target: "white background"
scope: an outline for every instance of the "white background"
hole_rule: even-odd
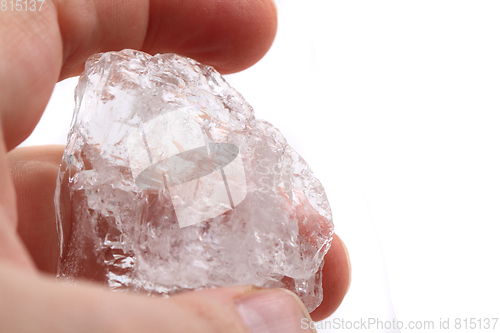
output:
[[[384,321],[396,318],[406,325],[411,321],[433,320],[437,332],[440,320],[450,319],[450,331],[454,331],[454,319],[500,317],[500,226],[500,1],[425,0],[413,1],[377,1],[277,0],[279,12],[279,30],[274,46],[261,62],[244,72],[226,77],[228,81],[245,96],[260,118],[268,120],[280,129],[293,147],[307,160],[327,191],[333,212],[337,231],[349,248],[352,262],[352,286],[343,304],[330,320],[360,321],[372,318]],[[40,124],[24,145],[55,143],[64,143],[73,108],[73,90],[77,80],[71,79],[58,85]],[[363,332],[390,332],[398,330],[377,330],[373,328]],[[345,329],[336,332],[356,332]]]

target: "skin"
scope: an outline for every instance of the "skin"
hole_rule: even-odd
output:
[[[246,331],[234,307],[233,299],[254,292],[254,288],[246,286],[187,293],[164,300],[137,295],[113,293],[83,281],[76,286],[63,285],[54,281],[57,257],[57,242],[53,198],[56,177],[63,150],[63,146],[43,146],[12,149],[31,134],[39,119],[57,81],[80,73],[85,59],[93,53],[130,48],[156,53],[175,52],[213,66],[222,73],[233,73],[251,66],[265,54],[274,40],[277,24],[276,8],[272,0],[111,0],[107,1],[97,0],[46,0],[40,12],[0,12],[0,154],[0,327],[5,331],[70,332],[87,331],[97,332],[178,331],[193,332]],[[347,291],[350,281],[350,265],[347,252],[341,240],[335,235],[323,269],[324,301],[310,316],[316,321],[328,317],[340,304]]]

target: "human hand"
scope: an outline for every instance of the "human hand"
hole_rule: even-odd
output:
[[[249,67],[263,56],[273,41],[276,29],[276,11],[271,0],[248,1],[210,0],[127,1],[123,0],[52,1],[46,0],[41,11],[0,11],[0,127],[2,142],[0,146],[0,275],[0,331],[5,332],[79,332],[119,331],[124,332],[247,332],[246,323],[252,332],[259,332],[255,322],[250,322],[249,307],[254,306],[261,318],[278,332],[300,331],[300,320],[307,317],[298,298],[281,290],[258,290],[247,286],[215,289],[186,293],[166,299],[155,298],[138,295],[113,293],[98,286],[83,282],[74,287],[54,282],[58,253],[53,198],[59,163],[64,147],[54,146],[19,148],[6,153],[24,140],[35,127],[50,97],[51,91],[57,81],[80,73],[87,57],[97,52],[129,48],[138,49],[151,53],[175,52],[213,66],[222,73],[230,73]],[[323,271],[324,301],[311,315],[313,320],[323,320],[336,309],[347,291],[350,276],[347,252],[339,238],[334,236],[332,246],[326,256]]]

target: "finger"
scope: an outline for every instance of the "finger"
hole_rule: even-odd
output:
[[[10,173],[13,180],[17,198],[18,222],[17,231],[39,270],[55,274],[57,266],[58,252],[58,243],[55,214],[54,201],[55,186],[64,147],[59,145],[52,146],[37,146],[21,148],[17,148],[8,153],[8,159],[10,167]]]
[[[311,313],[311,317],[315,321],[323,320],[330,316],[340,305],[348,291],[351,280],[351,268],[349,256],[346,247],[340,238],[334,233],[331,246],[325,257],[324,262],[322,283],[323,287],[323,301],[318,308]]]
[[[19,217],[19,232],[29,249],[39,269],[54,274],[56,269],[58,252],[55,222],[55,215],[53,199],[59,164],[63,153],[63,146],[40,146],[34,147],[17,148],[9,153],[9,161],[18,197]],[[338,307],[346,293],[350,282],[350,264],[347,252],[342,242],[338,236],[334,235],[330,249],[325,257],[325,263],[323,269],[323,280],[324,299],[320,306],[312,313],[312,317],[316,320],[327,318]]]
[[[222,288],[185,293],[166,299],[141,296],[136,294],[114,293],[81,282],[77,287],[55,283],[52,279],[39,276],[23,274],[11,268],[0,265],[0,332],[92,332],[96,333],[113,332],[190,332],[194,333],[227,332],[241,333],[272,332],[311,332],[300,327],[303,322],[310,322],[310,317],[297,296],[289,292],[279,289],[257,290],[251,287],[242,287]]]
[[[97,52],[127,48],[142,49],[150,53],[163,52],[175,52],[214,66],[223,73],[239,71],[251,65],[261,58],[270,47],[276,33],[276,11],[272,0],[139,0],[135,1],[115,0],[72,0],[66,1],[46,0],[41,11],[4,12],[0,24],[0,111],[6,145],[9,150],[26,138],[37,123],[47,103],[54,85],[59,78],[63,78],[80,73],[85,58]]]
[[[227,0],[149,0],[149,13],[143,10],[148,7],[147,1],[142,0],[130,4],[116,1],[110,2],[115,4],[103,9],[100,1],[96,11],[100,19],[99,46],[96,40],[85,28],[90,24],[84,21],[80,25],[83,29],[66,34],[65,26],[61,27],[64,42],[83,41],[84,45],[75,51],[65,53],[65,65],[62,76],[73,75],[75,66],[80,71],[82,62],[97,50],[111,50],[133,47],[151,53],[175,52],[196,59],[201,62],[211,65],[223,73],[235,72],[251,66],[265,54],[273,42],[276,31],[276,8],[272,0],[245,0],[241,1]],[[62,16],[73,21],[79,14],[74,12],[71,2],[63,7]],[[136,41],[129,40],[131,36],[136,37]],[[132,30],[130,22],[136,23]],[[111,22],[108,17],[116,17]],[[116,14],[117,8],[121,17]]]
[[[0,261],[9,261],[27,270],[34,271],[34,266],[27,250],[24,246],[16,231],[17,225],[17,214],[16,199],[13,181],[9,176],[9,164],[5,158],[0,158],[0,246]],[[4,144],[0,139],[0,156],[6,156],[6,149]],[[0,138],[2,132],[0,127]]]

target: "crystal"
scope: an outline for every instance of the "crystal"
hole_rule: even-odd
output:
[[[296,293],[311,312],[322,302],[322,270],[324,255],[329,250],[333,229],[331,211],[324,189],[305,162],[288,144],[280,132],[268,122],[255,119],[253,109],[213,68],[174,54],[149,55],[132,49],[95,55],[88,60],[75,92],[76,107],[58,178],[55,200],[60,247],[58,278],[84,278],[103,283],[115,290],[124,289],[169,296],[183,291],[214,287],[253,284],[257,286],[286,288]]]

